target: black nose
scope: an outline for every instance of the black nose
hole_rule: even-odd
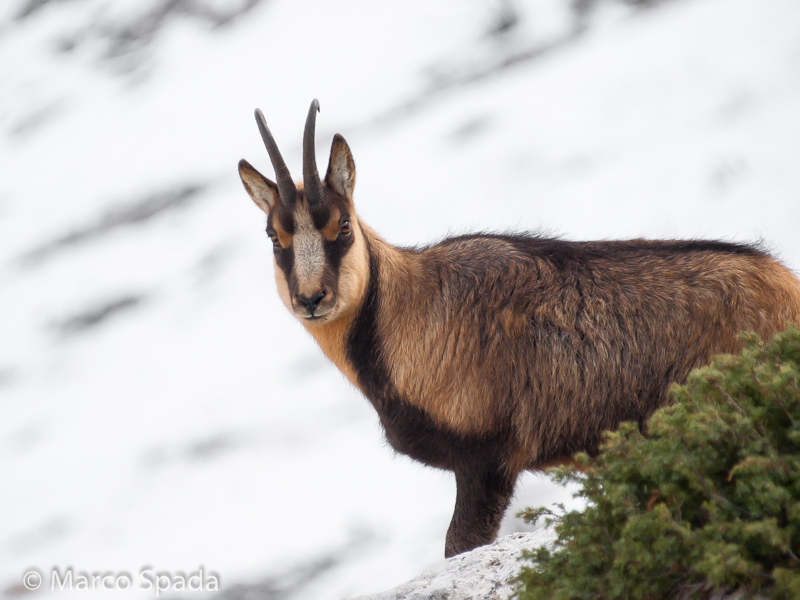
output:
[[[298,302],[302,305],[307,309],[309,313],[313,314],[319,303],[325,295],[325,291],[320,291],[309,297],[301,294],[297,294],[296,298]]]

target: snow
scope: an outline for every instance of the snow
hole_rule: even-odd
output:
[[[0,506],[0,590],[17,589],[25,570],[73,567],[85,571],[195,570],[200,566],[220,574],[222,590],[262,585],[287,597],[340,598],[376,592],[406,581],[439,561],[455,495],[453,476],[420,466],[386,448],[374,411],[325,359],[277,298],[263,219],[238,182],[235,165],[241,157],[270,172],[251,112],[262,107],[292,172],[300,174],[300,138],[309,100],[320,98],[318,154],[322,166],[335,131],[347,136],[357,164],[356,204],[363,219],[394,244],[419,244],[469,230],[542,229],[574,240],[642,237],[762,239],[793,268],[800,267],[800,6],[795,0],[675,0],[640,11],[610,1],[598,3],[584,31],[572,17],[567,0],[518,3],[519,25],[490,36],[504,3],[481,1],[264,0],[221,27],[187,11],[167,15],[149,38],[120,56],[109,52],[121,29],[158,9],[159,0],[48,2],[23,20],[14,19],[26,2],[9,0],[0,10],[0,300],[0,448]],[[513,512],[526,505],[570,501],[571,492],[528,473],[503,525],[503,533],[526,529]],[[225,3],[196,0],[186,6],[221,8]],[[163,209],[138,221],[156,197]],[[186,185],[200,189],[182,201],[175,199]]]

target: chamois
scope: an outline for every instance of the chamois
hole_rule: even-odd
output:
[[[355,166],[349,146],[340,134],[334,136],[325,181],[317,173],[314,144],[318,101],[311,102],[303,136],[303,182],[295,185],[259,109],[255,118],[277,176],[275,184],[242,159],[238,172],[251,199],[267,214],[267,232],[274,245],[275,276],[281,300],[317,341],[323,352],[373,404],[392,448],[428,465],[454,472],[457,485],[455,509],[446,537],[445,556],[450,557],[494,540],[519,473],[569,460],[578,450],[596,454],[602,433],[623,421],[644,422],[650,414],[668,402],[667,391],[673,382],[683,382],[691,369],[706,364],[712,355],[739,350],[738,332],[748,330],[766,338],[794,323],[800,325],[800,280],[759,247],[707,240],[645,240],[572,242],[531,235],[476,234],[453,237],[424,248],[398,248],[385,241],[357,217],[353,201]]]

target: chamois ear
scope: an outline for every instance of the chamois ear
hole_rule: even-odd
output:
[[[265,177],[245,160],[241,159],[238,165],[239,174],[246,190],[258,207],[269,215],[269,211],[279,199],[279,195],[277,185]]]
[[[326,176],[326,185],[352,202],[352,196],[355,183],[355,166],[351,151],[346,141],[338,132],[334,137],[332,144],[328,168]]]

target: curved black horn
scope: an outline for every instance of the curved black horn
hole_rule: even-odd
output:
[[[255,116],[261,136],[268,152],[276,174],[277,184],[280,198],[285,207],[290,208],[294,206],[296,198],[296,188],[288,169],[278,149],[275,141],[267,125],[264,117],[260,109],[255,109]]]
[[[319,112],[319,103],[317,99],[313,99],[308,114],[305,126],[303,142],[303,173],[305,196],[310,206],[321,203],[324,199],[324,189],[317,170],[315,155],[315,127],[316,113]]]

